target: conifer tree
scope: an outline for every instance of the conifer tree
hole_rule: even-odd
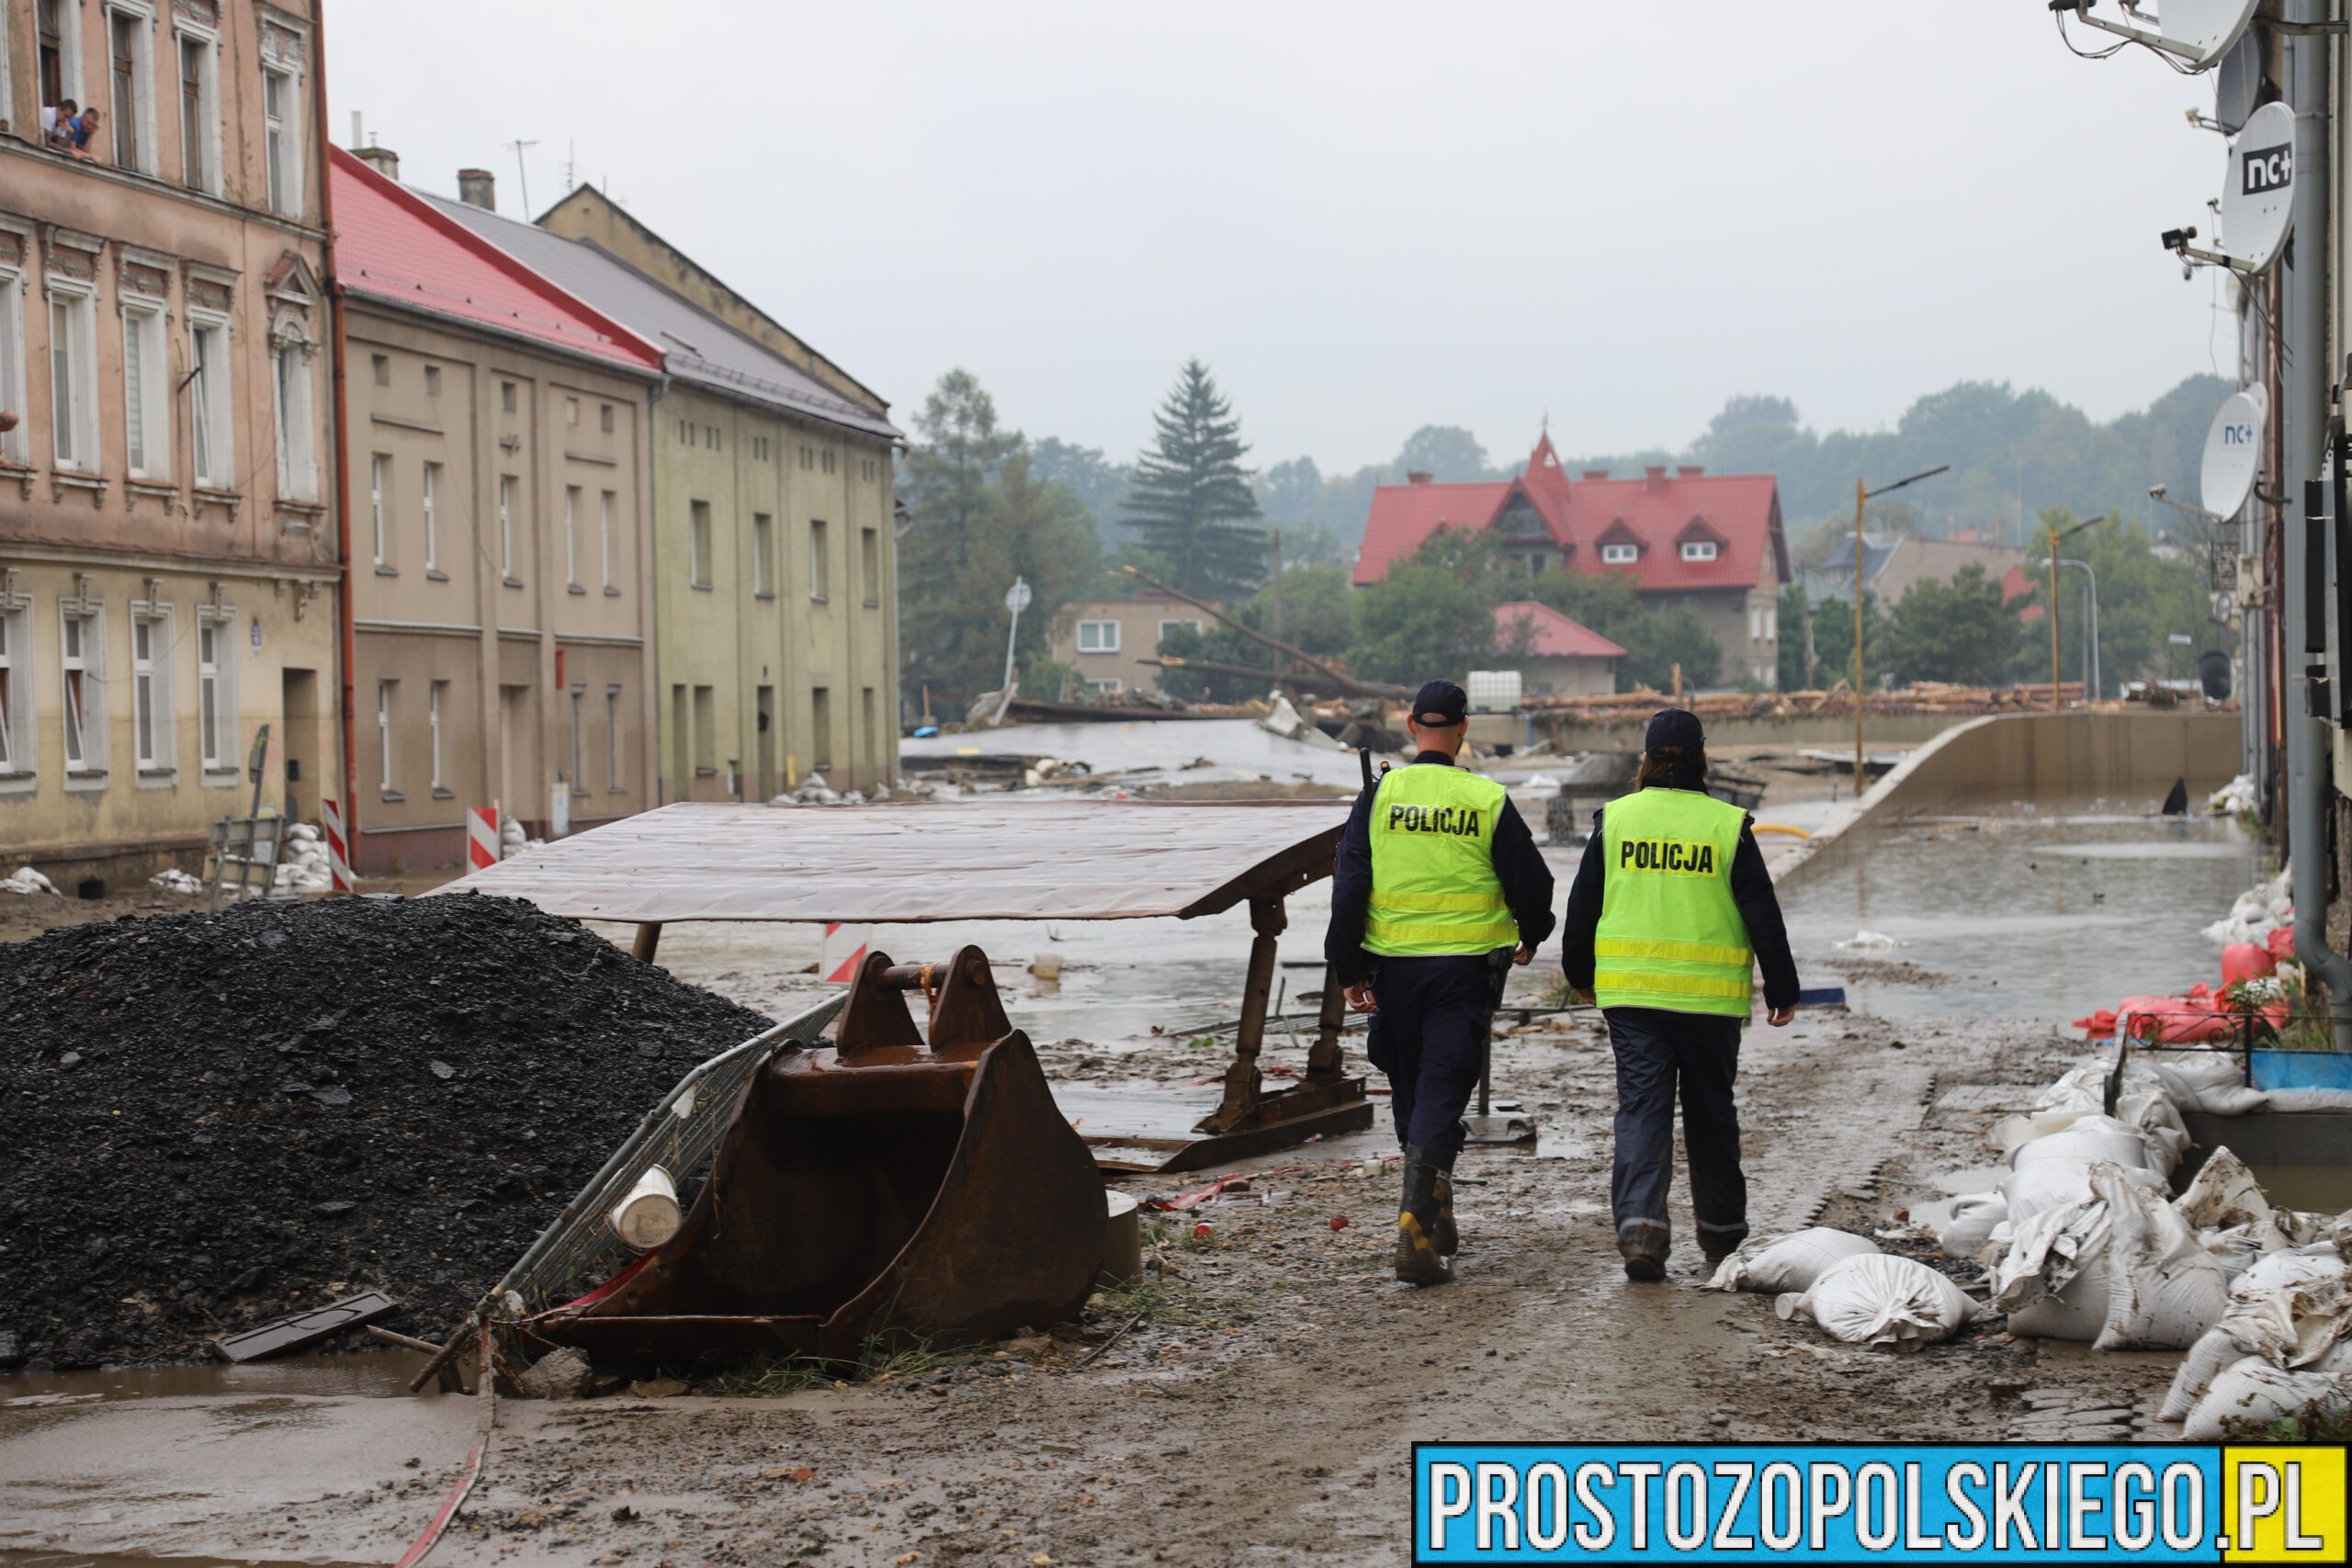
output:
[[[1193,595],[1231,600],[1247,597],[1265,577],[1267,549],[1258,505],[1241,460],[1250,448],[1238,438],[1239,425],[1204,364],[1195,358],[1186,362],[1174,387],[1156,415],[1157,441],[1139,457],[1124,511],[1146,547],[1170,565],[1175,587]]]

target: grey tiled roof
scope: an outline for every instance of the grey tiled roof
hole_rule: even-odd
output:
[[[530,224],[425,191],[419,196],[549,280],[624,324],[664,352],[666,369],[674,378],[842,428],[887,439],[899,439],[902,434],[885,418],[831,390],[805,371],[594,244],[567,239]]]

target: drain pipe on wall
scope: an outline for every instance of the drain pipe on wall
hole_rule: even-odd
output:
[[[2292,253],[2283,321],[2284,473],[2272,480],[2299,503],[2285,533],[2286,568],[2280,603],[2288,657],[2325,645],[2324,596],[2301,591],[2326,579],[2325,488],[2315,482],[2321,471],[2328,422],[2328,299],[2331,176],[2328,142],[2329,38],[2315,29],[2288,36],[2290,100],[2295,111]],[[2333,779],[2332,749],[2325,723],[2312,712],[2307,668],[2324,670],[2324,651],[2304,654],[2304,667],[2290,666],[2285,726],[2288,739],[2290,857],[2297,956],[2330,993],[2336,1049],[2352,1049],[2352,962],[2328,946],[2326,885]],[[2324,22],[2329,0],[2290,0],[2290,19],[2306,25]]]

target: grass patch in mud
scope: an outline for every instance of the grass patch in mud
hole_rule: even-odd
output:
[[[838,1384],[879,1384],[894,1380],[927,1376],[992,1354],[992,1345],[937,1350],[925,1340],[895,1348],[887,1348],[877,1339],[868,1339],[855,1362],[840,1362],[797,1355],[761,1358],[739,1364],[697,1383],[695,1393],[718,1397],[777,1397]]]
[[[1148,1274],[1122,1285],[1100,1287],[1089,1302],[1090,1315],[1097,1311],[1115,1325],[1134,1323],[1138,1326],[1199,1326],[1218,1324],[1224,1315],[1187,1286]]]
[[[2314,1401],[2294,1414],[2265,1421],[2245,1420],[2225,1423],[2225,1433],[2232,1440],[2285,1444],[2313,1444],[2335,1445],[2352,1443],[2352,1399],[2339,1396]]]

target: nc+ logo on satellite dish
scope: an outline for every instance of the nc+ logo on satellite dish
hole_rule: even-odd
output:
[[[2250,423],[2231,423],[2221,427],[2222,442],[2224,448],[2250,446],[2254,442],[2255,433],[2254,426]]]
[[[2241,152],[2242,195],[2252,196],[2290,187],[2292,177],[2291,143]]]

